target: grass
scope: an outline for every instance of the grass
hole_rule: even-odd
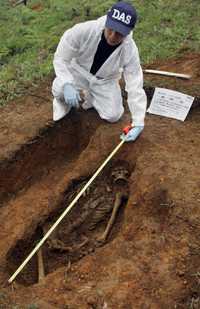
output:
[[[39,309],[39,306],[36,304],[30,304],[25,308],[28,309]]]
[[[0,0],[0,69],[0,105],[5,104],[17,96],[21,95],[26,92],[27,87],[39,84],[45,78],[53,73],[52,59],[57,45],[63,32],[74,24],[89,19],[94,19],[104,14],[115,1],[106,1],[94,0],[91,6],[91,1],[87,0],[80,1],[78,0],[29,0],[27,7],[23,5],[12,7],[10,1]],[[162,59],[180,55],[184,51],[199,51],[200,43],[200,30],[199,26],[200,14],[200,4],[199,0],[187,0],[183,2],[180,0],[135,0],[134,3],[140,17],[133,35],[140,51],[140,55],[142,64],[152,63],[155,59]]]

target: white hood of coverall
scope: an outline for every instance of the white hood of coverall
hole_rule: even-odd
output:
[[[90,76],[90,70],[105,24],[106,16],[99,18],[99,19],[78,24],[65,32],[60,41],[54,56],[54,66],[56,75],[59,82],[59,87],[62,88],[66,82],[76,84],[78,83],[74,78],[74,73],[73,63],[77,64]],[[139,58],[138,50],[132,38],[132,33],[126,37],[122,43],[110,56],[97,72],[95,76],[99,79],[108,80],[108,86],[107,91],[111,91],[109,81],[118,80],[121,76],[122,70],[126,84],[126,89],[128,93],[128,103],[134,125],[144,125],[144,120],[146,108],[146,96],[143,89],[143,76]]]

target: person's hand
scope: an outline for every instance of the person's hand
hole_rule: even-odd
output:
[[[64,97],[66,104],[70,105],[72,107],[79,108],[79,102],[81,99],[79,95],[79,93],[76,89],[72,84],[66,83],[64,86]]]
[[[124,133],[120,135],[120,139],[125,141],[126,142],[135,141],[139,135],[140,135],[144,128],[144,126],[136,126],[132,127],[128,127],[128,130],[127,127],[123,129]],[[126,132],[127,130],[127,134]]]

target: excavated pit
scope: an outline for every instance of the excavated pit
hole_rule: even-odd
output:
[[[124,209],[127,203],[129,194],[128,185],[128,177],[132,174],[134,167],[122,160],[117,160],[107,166],[104,171],[85,192],[73,208],[62,221],[39,251],[42,255],[43,265],[45,276],[55,271],[63,266],[68,267],[72,264],[77,262],[85,256],[92,254],[101,247],[113,240],[120,231],[123,220]],[[20,239],[13,249],[9,250],[7,257],[7,267],[6,272],[11,276],[19,265],[21,264],[38,242],[49,229],[84,186],[88,182],[89,178],[83,179],[74,180],[64,194],[64,198],[62,202],[53,213],[50,213],[47,219],[39,224],[33,233],[28,238]],[[23,285],[28,286],[39,282],[40,270],[38,259],[38,254],[36,254],[17,278],[16,281]],[[116,194],[123,192],[119,208],[113,224],[107,238],[104,242],[98,240],[104,231],[108,223],[116,198]]]
[[[10,229],[5,224],[5,229],[14,230],[14,237],[9,237],[7,232],[1,232],[8,235],[9,240],[4,249],[6,264],[2,267],[3,273],[1,280],[3,282],[12,275],[64,210],[92,176],[91,172],[86,176],[77,168],[79,175],[65,181],[65,174],[72,173],[76,166],[81,166],[81,155],[85,152],[85,157],[90,156],[90,148],[94,147],[91,141],[97,133],[99,125],[103,123],[96,115],[95,110],[85,112],[72,112],[69,117],[55,123],[49,123],[47,127],[39,131],[37,136],[29,140],[7,159],[0,162],[1,181],[0,196],[1,206],[10,225]],[[44,264],[45,276],[66,265],[77,262],[85,256],[92,254],[100,247],[114,239],[119,232],[123,219],[124,207],[128,200],[128,179],[135,167],[135,163],[130,164],[125,160],[114,160],[108,163],[104,170],[86,191],[69,214],[69,218],[64,218],[60,225],[51,236],[59,232],[58,241],[63,241],[63,245],[71,250],[60,248],[51,247],[49,239],[45,243],[41,249]],[[38,282],[38,257],[36,253],[23,270],[17,277],[16,282],[25,286],[29,286]],[[106,228],[114,207],[117,194],[125,189],[120,199],[120,206],[112,228],[104,242],[97,240]],[[95,227],[87,229],[96,210],[102,217],[95,220]],[[30,225],[25,222],[30,208],[33,216],[30,220]],[[69,230],[70,224],[77,221],[76,226]],[[47,197],[47,205],[43,208],[43,201]],[[118,179],[114,182],[113,168]],[[67,236],[65,229],[67,225],[69,231]],[[98,165],[93,161],[96,170]],[[109,129],[105,123],[105,131]],[[84,218],[81,223],[79,217]],[[102,146],[105,141],[101,140]],[[16,219],[13,215],[15,211]],[[102,129],[100,128],[100,136]],[[91,146],[87,146],[91,142]]]
[[[6,265],[3,269],[3,276],[2,282],[5,280],[4,275],[7,276],[14,272],[16,268],[30,252],[43,234],[40,226],[51,217],[54,222],[57,215],[66,205],[65,191],[70,192],[77,181],[69,179],[69,183],[65,185],[64,175],[73,171],[72,166],[76,166],[76,161],[82,152],[87,146],[90,140],[100,123],[99,118],[95,117],[93,110],[86,113],[75,112],[71,112],[69,117],[55,123],[50,123],[44,128],[39,130],[38,135],[21,146],[17,152],[13,153],[6,159],[1,161],[0,168],[0,204],[3,211],[2,218],[5,213],[7,223],[3,218],[0,226],[7,228],[6,224],[10,224],[9,233],[2,230],[2,234],[8,236],[11,243],[4,246],[5,252],[8,258]],[[19,275],[19,282],[26,284],[31,284],[37,282],[37,260],[34,256],[20,278]],[[62,262],[54,263],[50,258],[50,263],[47,267],[47,273],[51,272],[64,262],[63,253],[59,259]],[[23,224],[26,220],[29,220],[29,206],[33,209],[33,220],[28,227],[24,229]],[[43,208],[43,200],[47,198],[47,205]],[[7,235],[13,232],[17,236]],[[35,209],[38,203],[38,213]]]

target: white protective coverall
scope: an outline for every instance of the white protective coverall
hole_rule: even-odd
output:
[[[86,22],[75,25],[64,33],[55,52],[53,64],[55,69],[56,77],[53,82],[52,91],[54,97],[53,104],[53,120],[58,120],[62,118],[69,112],[70,108],[64,101],[63,89],[65,83],[71,83],[75,86],[77,90],[85,90],[88,95],[84,106],[82,107],[86,109],[93,106],[97,111],[102,119],[112,122],[117,121],[122,115],[124,111],[119,83],[122,71],[123,73],[126,85],[126,90],[128,94],[128,104],[132,117],[132,121],[135,126],[140,126],[144,125],[144,120],[146,108],[146,96],[143,87],[143,75],[140,63],[138,51],[135,43],[132,38],[132,33],[128,35],[103,64],[94,76],[90,72],[91,66],[103,31],[105,27],[106,15],[96,20]]]

